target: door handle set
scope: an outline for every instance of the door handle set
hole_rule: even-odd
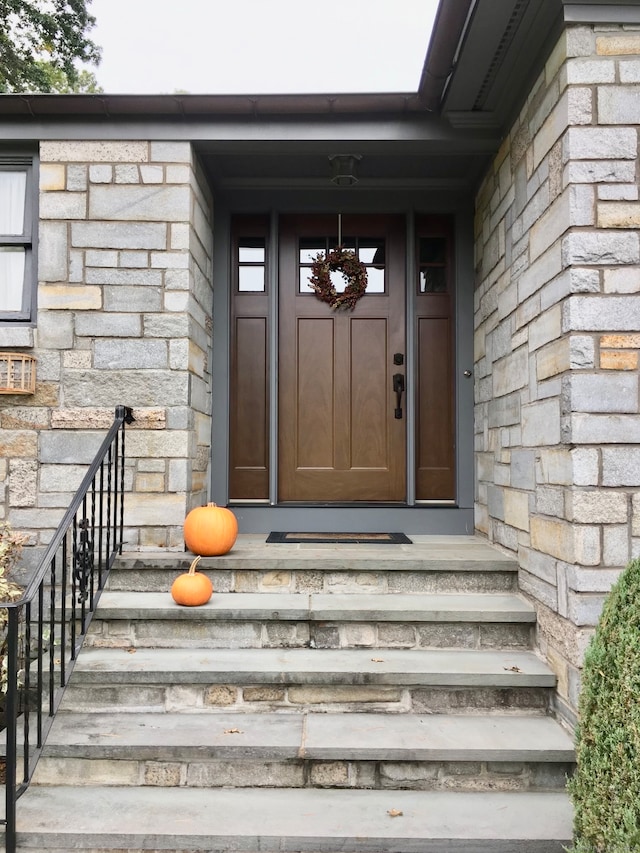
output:
[[[393,390],[396,395],[396,407],[394,413],[395,419],[402,419],[403,415],[402,404],[402,396],[405,389],[405,379],[403,374],[397,373],[393,375]]]

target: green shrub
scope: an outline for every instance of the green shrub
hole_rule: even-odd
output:
[[[585,657],[579,706],[579,722],[576,736],[577,772],[568,785],[575,812],[574,835],[574,853],[628,853],[640,850],[640,558],[629,564],[607,596],[598,625]]]

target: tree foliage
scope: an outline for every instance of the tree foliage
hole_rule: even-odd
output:
[[[628,853],[640,850],[640,558],[630,563],[607,596],[595,635],[585,656],[579,707],[579,723],[576,737],[577,771],[569,786],[575,813],[575,853]]]
[[[77,86],[82,74],[75,66],[75,62],[97,65],[100,60],[100,48],[87,36],[95,23],[95,18],[89,14],[88,7],[92,0],[0,0],[0,93],[25,92],[46,92],[61,91],[55,87],[55,72],[60,72],[65,76],[69,91],[78,91]]]

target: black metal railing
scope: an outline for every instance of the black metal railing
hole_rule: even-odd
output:
[[[125,425],[134,422],[131,409],[118,405],[113,423],[22,597],[14,602],[1,604],[8,610],[7,631],[2,650],[7,676],[7,689],[4,697],[5,757],[5,810],[6,853],[16,853],[16,801],[28,786],[111,567],[123,544],[125,468]]]

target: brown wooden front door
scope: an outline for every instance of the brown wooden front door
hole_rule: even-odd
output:
[[[401,502],[406,500],[406,411],[403,400],[398,407],[397,375],[405,382],[405,234],[403,218],[375,216],[343,217],[342,244],[355,250],[368,269],[368,288],[353,310],[335,309],[318,299],[308,285],[312,257],[337,245],[337,218],[324,216],[283,217],[280,225],[278,411],[278,497],[280,501],[311,502]]]
[[[452,222],[448,217],[416,216],[414,220],[415,269],[410,281],[406,276],[405,217],[395,216],[344,216],[342,243],[358,252],[368,271],[368,290],[352,310],[333,310],[308,288],[312,257],[337,245],[337,217],[297,215],[280,218],[278,257],[270,258],[270,217],[234,217],[232,235],[233,270],[231,303],[230,436],[229,498],[231,502],[298,502],[306,504],[355,502],[452,503],[456,500],[454,373],[454,259]],[[410,383],[408,409],[406,391],[399,408],[394,382],[396,375]],[[274,448],[279,462],[274,477],[270,467]],[[407,469],[412,478],[407,489]]]

